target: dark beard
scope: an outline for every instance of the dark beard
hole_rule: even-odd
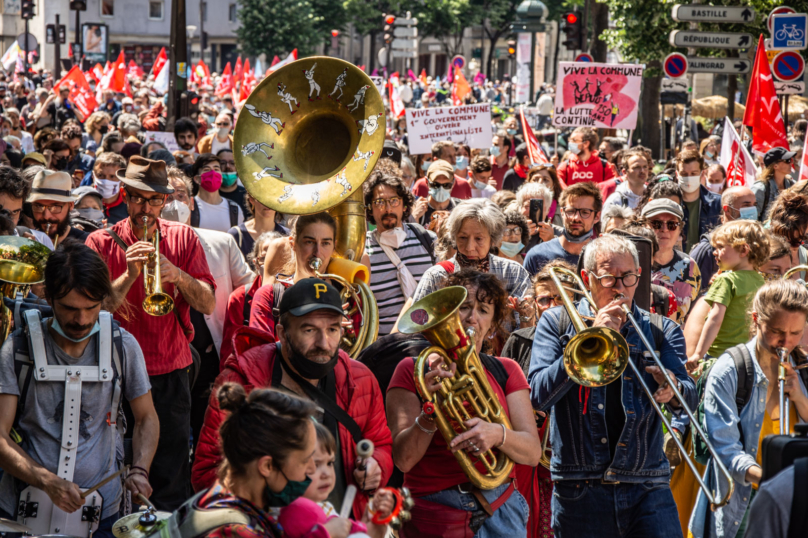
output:
[[[315,362],[308,356],[327,356],[327,350],[316,348],[310,351],[306,354],[302,353],[289,338],[287,349],[288,353],[284,353],[291,366],[305,379],[321,379],[327,375],[336,365],[339,354],[339,347],[326,363]]]
[[[50,221],[34,219],[35,227],[47,235],[52,238],[63,235],[72,223],[72,219],[69,212],[68,213],[64,220],[60,223],[55,223]],[[50,230],[54,235],[52,236],[46,231],[48,223],[52,224]],[[62,210],[67,212],[67,207]],[[55,231],[53,230],[55,225]]]

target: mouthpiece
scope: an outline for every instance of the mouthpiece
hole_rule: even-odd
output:
[[[476,330],[472,327],[468,327],[466,330],[467,335],[471,337],[475,337],[476,335]]]
[[[356,454],[361,458],[366,459],[372,456],[375,449],[373,442],[367,439],[362,439],[357,443],[356,448]]]
[[[776,348],[776,352],[780,361],[783,362],[787,361],[788,357],[788,353],[787,349],[783,347],[778,347],[780,348]]]
[[[318,258],[313,258],[310,262],[310,267],[315,271],[319,271],[319,270],[322,265],[322,260]]]

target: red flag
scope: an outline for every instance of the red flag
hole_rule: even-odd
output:
[[[458,106],[463,105],[465,96],[471,93],[471,89],[467,81],[459,68],[455,67],[454,82],[452,88],[452,93],[453,105]]]
[[[131,59],[127,67],[127,75],[134,76],[138,78],[142,78],[144,76],[144,72],[141,67],[134,62],[135,61]]]
[[[526,143],[531,163],[534,165],[542,164],[543,165],[549,165],[550,163],[536,138],[532,129],[528,124],[525,118],[523,107],[520,105],[520,119],[525,142]]]
[[[229,93],[233,90],[234,86],[230,63],[228,62],[224,70],[223,71],[221,79],[218,86],[215,91],[215,95],[222,97]]]
[[[123,92],[127,86],[126,73],[126,65],[123,51],[121,51],[114,65],[108,89],[118,92]]]
[[[271,63],[270,67],[274,66],[275,65],[280,62],[280,57],[279,59],[278,55],[275,55]]]
[[[71,69],[54,87],[59,89],[62,85],[66,85],[70,87],[70,94],[68,99],[86,119],[96,109],[98,105],[91,91],[88,83],[83,73],[78,65],[74,65]]]
[[[399,95],[397,87],[392,83],[388,83],[389,95],[389,99],[392,117],[395,119],[405,116],[405,107]]]
[[[156,78],[159,74],[163,67],[167,62],[167,57],[165,47],[162,47],[152,67],[152,73]]]
[[[239,55],[236,62],[233,74],[233,78],[234,84],[238,84],[242,81],[243,73],[242,60],[240,55]]]
[[[753,151],[763,154],[773,147],[781,146],[785,148],[789,147],[784,123],[771,72],[766,53],[763,35],[761,35],[759,41],[750,84],[744,117],[743,124],[752,127],[753,143]]]
[[[426,84],[427,82],[427,76],[425,68],[424,70],[423,68],[420,74],[419,79],[422,83]]]
[[[192,71],[191,76],[191,81],[199,85],[206,85],[210,86],[211,84],[210,72],[208,67],[201,59]]]

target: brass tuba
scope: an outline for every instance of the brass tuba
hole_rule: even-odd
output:
[[[160,238],[159,229],[156,229],[152,238],[148,240],[148,217],[143,216],[143,229],[144,233],[143,240],[152,242],[155,251],[148,256],[149,260],[144,264],[142,269],[145,293],[145,297],[142,306],[145,312],[153,316],[162,316],[172,312],[174,305],[174,301],[169,295],[163,292],[161,283],[160,256],[159,244]],[[152,269],[150,265],[154,266]]]
[[[303,215],[328,211],[336,220],[335,254],[322,276],[340,275],[353,289],[354,304],[346,314],[360,312],[362,329],[353,342],[344,345],[353,358],[378,336],[378,306],[367,284],[369,276],[366,269],[362,279],[360,264],[366,238],[367,226],[362,187],[380,157],[385,135],[384,107],[382,97],[370,77],[354,65],[339,59],[326,57],[312,57],[296,61],[272,73],[253,90],[240,113],[234,132],[234,153],[238,174],[249,193],[258,201],[280,213]]]
[[[458,310],[467,297],[467,290],[459,286],[451,286],[431,293],[414,304],[402,317],[399,323],[400,332],[406,334],[422,333],[433,346],[423,350],[417,359],[414,370],[415,384],[422,399],[435,404],[435,421],[447,444],[465,430],[464,422],[473,417],[463,404],[467,403],[474,412],[474,416],[492,423],[501,424],[511,430],[511,424],[487,378],[486,372],[475,349],[473,332],[463,330]],[[464,450],[458,450],[454,454],[464,472],[472,483],[480,489],[495,489],[507,479],[515,463],[502,452],[496,453],[491,449],[475,456],[485,468],[485,472],[478,471],[474,460]],[[457,367],[456,374],[450,378],[444,378],[436,395],[427,390],[424,375],[427,358],[432,352],[442,356],[448,365],[455,363]],[[439,403],[436,397],[437,393],[442,397]]]
[[[1,236],[0,241],[0,287],[3,297],[14,298],[27,296],[30,290],[31,285],[38,284],[44,281],[44,272],[46,263],[51,251],[45,246],[35,241],[17,236]],[[13,312],[3,304],[0,319],[0,331],[4,340],[9,336],[13,322]]]

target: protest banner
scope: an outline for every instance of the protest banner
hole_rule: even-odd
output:
[[[406,117],[410,154],[430,154],[433,142],[445,140],[466,144],[471,148],[489,148],[491,144],[492,131],[491,124],[491,103],[481,103],[473,105],[432,108],[406,109]]]
[[[172,152],[182,150],[177,143],[174,133],[172,132],[145,131],[145,143],[147,144],[151,142],[158,142],[164,144],[168,150]]]
[[[557,127],[567,127],[588,126],[596,128],[623,129],[636,129],[643,70],[643,65],[623,64],[607,64],[584,62],[560,62],[557,87],[563,90],[557,91],[552,124]]]

